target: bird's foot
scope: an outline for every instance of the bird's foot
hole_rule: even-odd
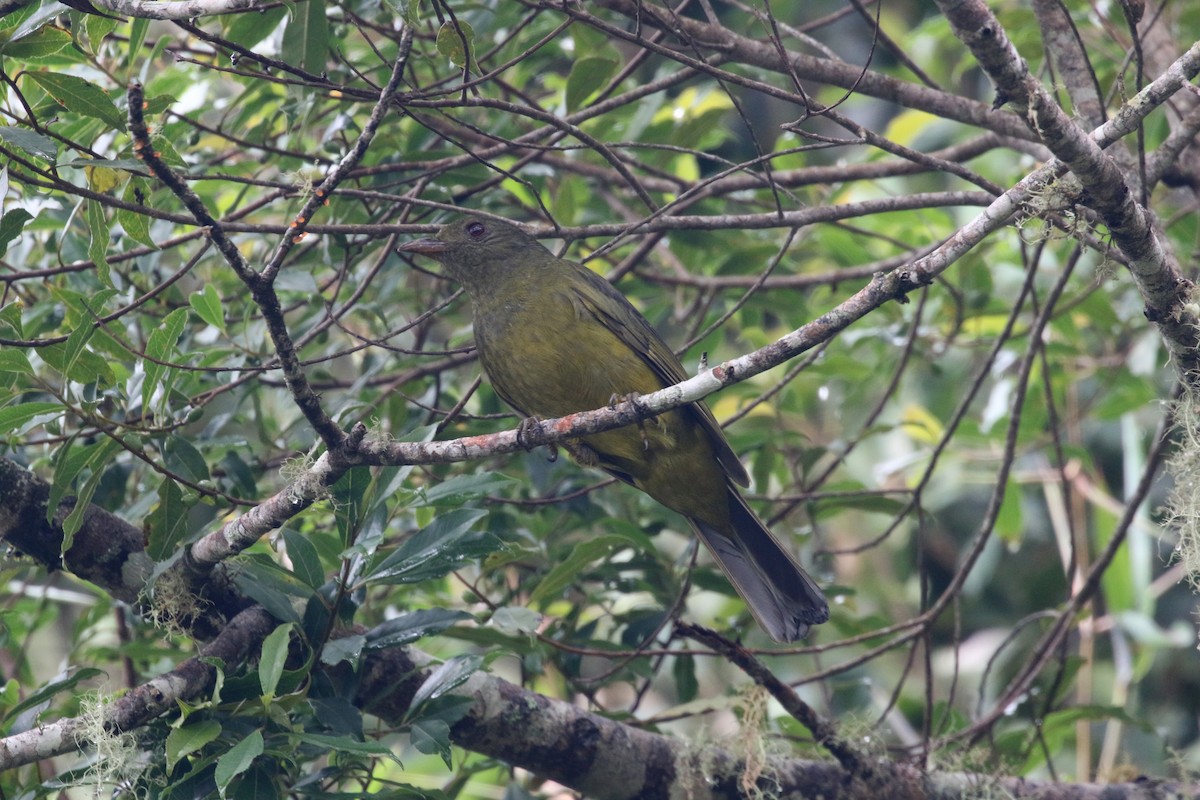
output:
[[[527,451],[533,450],[533,446],[528,442],[529,436],[540,428],[541,423],[541,419],[535,416],[531,416],[524,419],[519,423],[516,433],[517,443]]]
[[[652,416],[642,420],[639,420],[637,424],[642,439],[643,451],[650,451],[650,444],[645,425],[647,421],[657,425],[659,422],[657,416]],[[636,392],[631,392],[622,396],[615,393],[610,397],[609,404],[609,409],[614,409],[619,402],[628,402],[633,404],[642,396]]]
[[[563,443],[565,448],[579,465],[586,467],[600,467],[601,463],[601,459],[599,453],[592,447],[579,440],[571,440]]]
[[[615,409],[619,403],[624,402],[635,403],[642,395],[637,392],[631,392],[624,394],[612,393],[607,404],[609,409]]]

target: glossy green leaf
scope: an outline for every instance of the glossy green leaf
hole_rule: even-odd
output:
[[[410,707],[415,710],[428,701],[441,697],[463,683],[482,667],[484,660],[480,655],[464,655],[454,657],[434,668],[414,694]]]
[[[36,63],[41,59],[59,52],[71,45],[72,41],[71,35],[66,31],[57,27],[47,26],[27,36],[6,42],[0,46],[0,55],[14,59],[32,63]]]
[[[315,589],[321,587],[326,581],[326,576],[322,567],[319,553],[307,536],[290,528],[285,528],[282,534],[286,545],[287,555],[292,564],[293,572],[299,579]]]
[[[214,719],[208,719],[195,722],[189,722],[179,727],[173,729],[168,733],[165,745],[166,764],[168,772],[172,771],[177,763],[188,755],[198,752],[217,738],[223,729],[220,722]]]
[[[157,245],[150,236],[150,221],[147,215],[122,208],[117,208],[116,213],[116,218],[127,235],[135,241],[145,246],[157,249]],[[122,199],[129,203],[141,204],[149,191],[149,182],[142,178],[134,177],[127,183]]]
[[[4,213],[0,220],[0,257],[6,252],[10,243],[19,237],[27,222],[33,219],[32,215],[23,208],[15,208]]]
[[[175,481],[168,477],[159,484],[158,495],[159,503],[147,518],[148,530],[147,553],[156,561],[163,561],[173,554],[188,534],[188,508],[183,499],[182,493]]]
[[[302,624],[301,613],[296,609],[313,597],[313,590],[277,565],[253,559],[238,561],[234,570],[234,580],[239,590],[262,605],[277,619]]]
[[[326,57],[329,47],[329,31],[326,16],[326,3],[322,0],[315,0],[311,2],[300,3],[292,7],[293,16],[286,25],[283,36],[283,59],[289,63],[313,74],[319,74],[324,71]]]
[[[187,320],[187,310],[180,308],[173,311],[152,331],[147,341],[143,363],[144,377],[141,394],[143,409],[148,412],[152,409],[152,400],[155,393],[161,391],[163,397],[163,408],[165,408],[165,398],[167,386],[163,385],[164,378],[168,373],[171,358],[174,356],[177,342],[182,333]]]
[[[4,126],[0,126],[0,140],[12,145],[31,155],[48,162],[55,162],[57,155],[57,143],[51,138],[37,132],[19,128]]]
[[[429,755],[439,755],[448,768],[452,767],[450,732],[450,727],[443,720],[433,719],[431,720],[419,720],[410,725],[410,735],[413,746],[420,752]]]
[[[212,284],[207,284],[202,290],[192,293],[189,297],[189,303],[193,310],[208,324],[224,332],[225,326],[224,311],[218,291]]]
[[[468,558],[478,557],[480,550],[468,546],[468,536],[473,533],[476,523],[486,515],[486,511],[475,509],[455,509],[439,516],[429,525],[410,537],[378,563],[368,574],[370,582],[415,582],[443,575]]]
[[[497,494],[517,483],[517,479],[498,473],[479,472],[454,476],[429,488],[421,497],[426,505],[457,505],[492,494]]]
[[[235,745],[217,760],[214,778],[220,795],[223,799],[231,782],[250,767],[254,760],[264,752],[264,741],[261,731],[255,730]]]
[[[107,92],[97,85],[77,76],[51,72],[26,72],[24,75],[35,82],[67,110],[100,120],[115,130],[125,130],[125,115],[118,110]]]
[[[460,621],[472,619],[471,615],[463,611],[444,609],[423,609],[399,615],[372,628],[366,635],[366,649],[371,650],[381,650],[408,644],[425,637],[439,633]]]
[[[264,698],[268,700],[274,698],[287,659],[290,640],[293,624],[286,623],[276,627],[263,641],[258,668],[259,681]]]
[[[0,432],[9,433],[20,429],[31,424],[42,424],[50,420],[55,419],[63,414],[64,410],[61,404],[52,402],[29,402],[0,408]],[[0,356],[24,355],[18,351],[3,351]]]
[[[52,698],[62,693],[69,692],[75,692],[77,687],[81,682],[88,681],[103,674],[101,670],[94,668],[83,668],[75,671],[68,677],[50,682],[29,693],[18,703],[7,710],[4,719],[11,720],[40,706],[44,709]]]
[[[593,562],[631,545],[630,538],[618,535],[605,535],[586,540],[574,547],[567,558],[554,566],[531,592],[529,599],[530,605],[538,605],[557,597],[565,587],[578,578],[582,570]]]

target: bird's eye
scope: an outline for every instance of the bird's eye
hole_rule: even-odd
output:
[[[475,239],[481,238],[486,232],[486,228],[484,224],[480,222],[472,222],[467,225],[466,230],[471,237]]]

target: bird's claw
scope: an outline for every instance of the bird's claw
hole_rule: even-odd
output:
[[[540,428],[541,422],[540,417],[532,416],[524,419],[519,423],[516,433],[517,444],[527,451],[533,450],[533,447],[528,441],[530,435]]]
[[[627,402],[634,405],[641,395],[636,392],[630,392],[622,396],[614,393],[610,397],[608,408],[614,409],[619,402]],[[648,452],[650,449],[650,444],[645,427],[645,422],[650,421],[656,424],[658,423],[657,417],[652,416],[646,419],[638,421],[637,425],[641,434],[643,450]]]

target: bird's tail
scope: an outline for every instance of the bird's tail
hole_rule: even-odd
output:
[[[792,642],[805,636],[810,626],[828,621],[829,610],[825,597],[814,581],[799,565],[790,551],[781,544],[747,505],[738,492],[729,487],[730,531],[724,531],[695,518],[689,518],[700,539],[706,544],[763,629],[777,642]]]

